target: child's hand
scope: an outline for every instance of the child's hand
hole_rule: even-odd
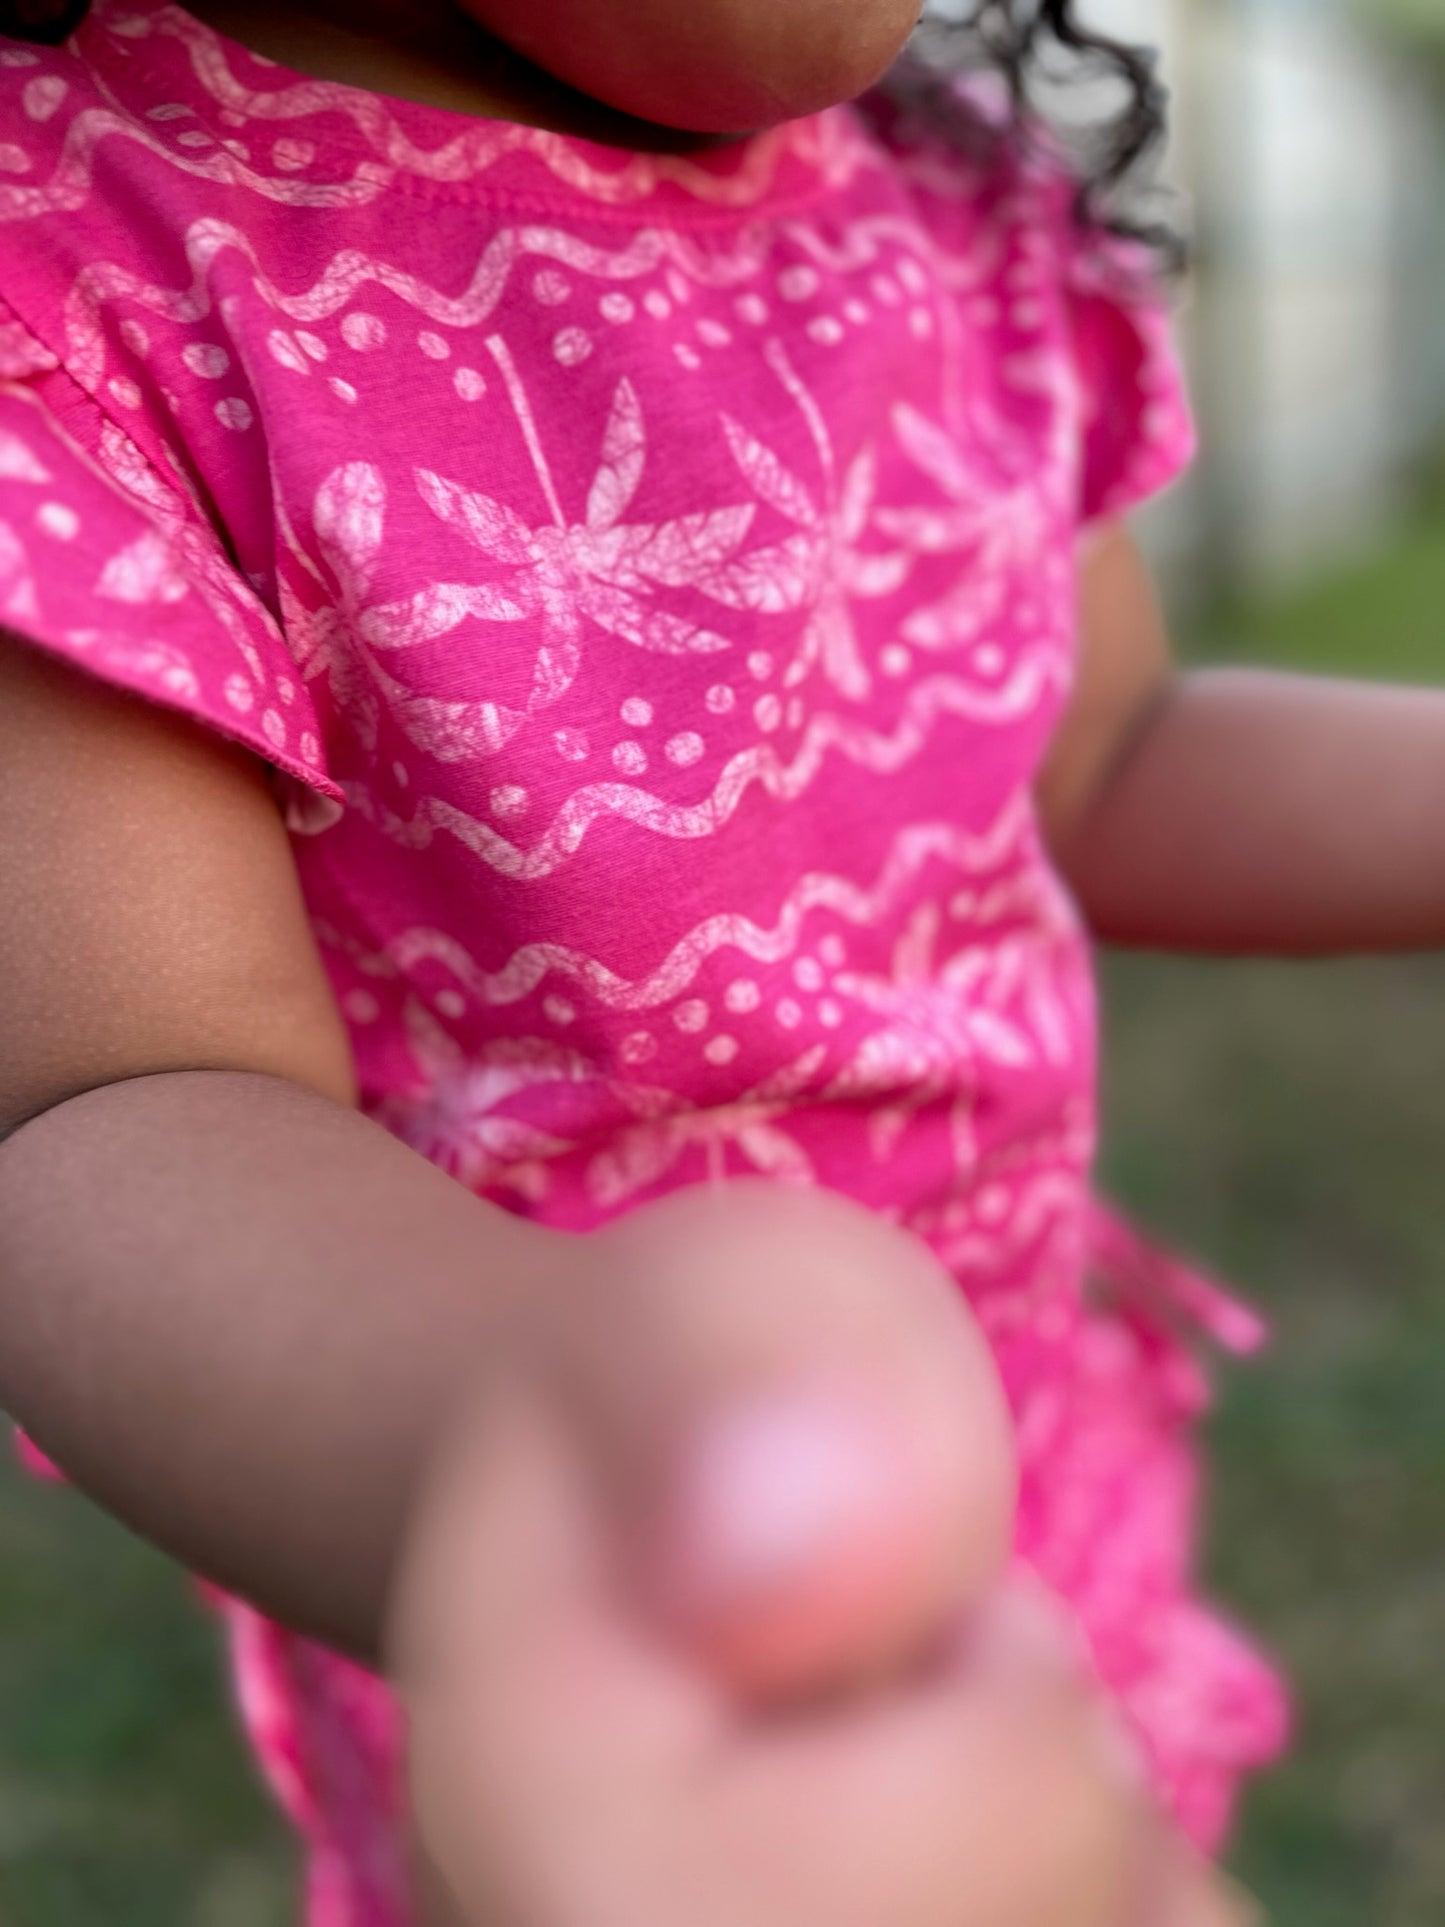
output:
[[[1236,1917],[1163,1841],[1116,1746],[1063,1614],[1036,1589],[1002,1582],[1014,1501],[1008,1422],[986,1349],[953,1285],[915,1242],[833,1197],[743,1185],[674,1197],[579,1245],[579,1271],[561,1302],[542,1306],[438,1468],[398,1587],[395,1658],[409,1714],[415,1824],[456,1921],[471,1927],[1129,1927],[1224,1927]]]

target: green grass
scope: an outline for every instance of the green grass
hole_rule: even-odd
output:
[[[0,1922],[5,1927],[279,1927],[290,1918],[290,1845],[232,1735],[213,1627],[176,1570],[73,1491],[33,1485],[8,1466],[0,1474]]]
[[[1231,1372],[1213,1432],[1214,1500],[1208,1566],[1215,1589],[1268,1637],[1293,1674],[1302,1726],[1294,1757],[1252,1792],[1234,1861],[1281,1927],[1437,1927],[1445,1913],[1445,1674],[1438,1657],[1445,1620],[1445,1261],[1445,957],[1305,965],[1215,965],[1114,957],[1105,969],[1108,1040],[1104,1180],[1145,1218],[1240,1283],[1270,1312],[1276,1341],[1263,1362]],[[1445,488],[1434,487],[1408,525],[1381,552],[1324,574],[1302,592],[1221,610],[1187,642],[1190,656],[1445,684]]]
[[[1260,1363],[1231,1370],[1213,1433],[1214,1493],[1209,1569],[1215,1591],[1265,1635],[1294,1676],[1303,1722],[1294,1758],[1253,1793],[1235,1861],[1281,1927],[1431,1927],[1445,1918],[1445,1863],[1437,1817],[1445,1800],[1445,1676],[1437,1661],[1445,1610],[1445,1435],[1439,1392],[1445,1377],[1445,1222],[1439,1177],[1445,1038],[1445,964],[1438,960],[1317,966],[1204,966],[1119,958],[1106,973],[1113,1025],[1107,1182],[1145,1218],[1240,1283],[1272,1316],[1275,1343]]]
[[[1210,966],[1130,958],[1110,961],[1106,1181],[1148,1221],[1238,1281],[1272,1313],[1277,1343],[1257,1367],[1231,1370],[1213,1433],[1216,1470],[1210,1581],[1284,1656],[1296,1680],[1304,1722],[1296,1757],[1254,1792],[1238,1839],[1236,1866],[1285,1927],[1439,1927],[1445,1908],[1445,1670],[1438,1655],[1445,1621],[1445,1225],[1440,1168],[1445,1079],[1445,959],[1296,966]],[[0,1927],[279,1927],[290,1918],[291,1849],[232,1736],[212,1629],[175,1572],[73,1494],[34,1487],[0,1470]],[[1221,612],[1190,650],[1341,672],[1445,680],[1445,517],[1437,500],[1386,550],[1286,598]]]
[[[1236,659],[1347,676],[1368,676],[1408,682],[1445,682],[1445,474],[1429,477],[1413,515],[1377,553],[1322,570],[1305,588],[1273,597],[1224,603],[1199,622],[1184,639],[1186,653],[1193,657]]]

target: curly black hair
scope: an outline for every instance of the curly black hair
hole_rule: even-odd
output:
[[[1159,77],[1157,52],[1086,28],[1079,22],[1077,0],[973,0],[961,10],[957,0],[947,11],[927,11],[908,53],[889,80],[890,91],[923,107],[935,125],[951,133],[961,145],[977,148],[1001,139],[1026,142],[1047,128],[1049,141],[1071,150],[1079,185],[1074,213],[1082,228],[1102,229],[1141,243],[1160,273],[1177,276],[1190,264],[1185,237],[1161,213],[1168,198],[1154,171],[1169,128],[1169,94]],[[1003,82],[1010,111],[1001,123],[960,112],[955,77],[970,70],[991,73]],[[1062,129],[1049,116],[1038,96],[1074,84],[1090,86],[1090,99],[1115,101],[1085,124]]]
[[[1080,77],[1122,85],[1123,104],[1075,135],[1080,185],[1076,211],[1082,225],[1101,227],[1143,243],[1166,272],[1180,271],[1188,260],[1185,244],[1172,226],[1148,213],[1153,190],[1150,166],[1162,145],[1167,126],[1168,94],[1158,78],[1155,52],[1085,28],[1078,19],[1076,0],[975,0],[962,11],[953,6],[947,18],[925,13],[909,59],[897,70],[896,92],[932,103],[965,143],[992,137],[981,124],[970,126],[949,83],[962,66],[990,70],[1003,78],[1012,110],[1009,131],[1018,138],[1039,121],[1035,93],[1054,76],[1051,67],[1061,53]],[[64,40],[84,18],[90,0],[0,0],[0,33],[54,45]]]

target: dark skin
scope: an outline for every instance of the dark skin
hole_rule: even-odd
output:
[[[1181,672],[1173,665],[1161,610],[1137,545],[1118,526],[1094,535],[1081,561],[1081,641],[1077,687],[1035,792],[1056,860],[1099,938],[1116,944],[1196,954],[1308,956],[1440,948],[1445,942],[1445,692],[1240,669]]]
[[[192,13],[255,50],[305,72],[460,111],[546,126],[632,148],[686,148],[688,134],[738,135],[807,113],[860,93],[881,75],[900,51],[918,16],[918,0],[798,0],[783,8],[767,0],[689,0],[684,30],[674,0],[630,0],[625,11],[588,0],[421,0],[304,0],[297,6],[282,0],[204,0]]]
[[[445,0],[423,0],[402,10],[390,0],[321,0],[306,8],[252,7],[247,0],[204,0],[188,10],[218,31],[300,71],[456,112],[558,129],[631,151],[684,152],[714,144],[719,137],[666,127],[622,112],[570,86],[531,62]]]
[[[548,1927],[676,1926],[660,1865],[699,1891],[741,1871],[746,1917],[840,1919],[952,1925],[962,1896],[982,1927],[1221,1927],[1243,1915],[1167,1841],[1108,1764],[1085,1698],[1063,1664],[954,1658],[903,1691],[890,1667],[992,1592],[1009,1502],[1007,1467],[967,1321],[890,1232],[858,1263],[860,1226],[829,1203],[800,1232],[831,1260],[804,1293],[798,1227],[742,1197],[722,1222],[685,1199],[638,1244],[559,1238],[485,1205],[358,1116],[348,1046],[309,932],[285,833],[260,767],[188,725],[0,641],[0,1208],[0,1396],[83,1486],[159,1544],[295,1625],[395,1671],[417,1724],[417,1821],[440,1865],[437,1918],[484,1919],[503,1863],[515,1914]],[[1080,551],[1080,681],[1037,791],[1056,857],[1100,936],[1173,948],[1316,952],[1445,942],[1445,697],[1280,678],[1175,673],[1155,596],[1128,532],[1110,527]],[[684,148],[849,96],[886,64],[911,22],[911,7],[708,0],[678,52],[674,7],[477,0],[468,20],[442,0],[203,1],[198,14],[287,66],[462,112],[529,121],[632,147]],[[647,1566],[720,1568],[717,1549],[669,1542],[668,1483],[709,1414],[765,1387],[823,1385],[856,1395],[886,1504],[857,1491],[800,1570],[708,1599],[692,1573],[684,1676],[635,1669],[640,1627],[578,1581],[598,1543]],[[858,1685],[871,1687],[785,1775],[747,1709],[790,1685]],[[549,1800],[565,1785],[634,1794],[665,1834],[584,1834]],[[627,1763],[560,1753],[582,1703],[603,1732],[655,1714],[658,1748]],[[702,1689],[734,1695],[726,1748],[694,1717]],[[457,1792],[491,1785],[492,1836],[481,1834]],[[697,1737],[726,1780],[698,1775]],[[836,1843],[857,1838],[870,1852],[842,1863]],[[1033,1823],[1042,1786],[1053,1828]]]

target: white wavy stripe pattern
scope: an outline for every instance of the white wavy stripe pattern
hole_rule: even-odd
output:
[[[870,888],[835,873],[809,872],[800,878],[785,900],[771,929],[738,912],[722,912],[703,921],[678,942],[656,970],[629,981],[589,955],[565,945],[535,942],[519,946],[498,971],[482,970],[462,945],[441,930],[418,928],[403,933],[387,945],[387,959],[404,976],[426,961],[440,962],[483,1006],[506,1006],[527,997],[550,972],[573,980],[601,1004],[613,1009],[638,1010],[662,1005],[681,995],[714,953],[731,945],[759,963],[774,963],[793,954],[808,913],[822,909],[859,926],[877,924],[896,907],[909,884],[930,860],[946,861],[967,876],[996,870],[1028,831],[1032,815],[1023,800],[1011,804],[989,829],[978,835],[949,823],[910,824],[899,832],[875,884]]]
[[[79,274],[66,303],[67,363],[83,386],[93,389],[101,378],[106,348],[97,313],[104,302],[126,299],[175,324],[192,324],[211,314],[214,305],[208,282],[212,261],[227,248],[239,252],[252,266],[254,287],[271,308],[298,323],[326,319],[345,306],[362,286],[374,282],[434,322],[458,329],[476,328],[491,317],[519,260],[533,256],[548,259],[600,281],[622,283],[646,277],[662,265],[675,266],[697,284],[724,288],[746,284],[757,275],[760,244],[756,236],[743,236],[731,250],[701,250],[684,235],[661,229],[642,229],[626,247],[608,250],[548,224],[525,224],[500,230],[483,250],[466,288],[448,295],[421,277],[357,250],[339,251],[308,289],[288,294],[270,278],[250,237],[234,223],[205,217],[186,230],[185,254],[193,276],[188,287],[170,288],[150,283],[116,262],[93,262]],[[865,222],[859,228],[899,229],[898,240],[919,248],[921,235],[905,223]],[[5,218],[6,197],[11,191],[0,185],[0,220]]]
[[[952,716],[987,725],[1011,722],[1035,707],[1047,685],[1065,686],[1066,668],[1053,646],[1040,645],[1021,659],[1006,682],[991,690],[942,675],[919,682],[909,693],[897,726],[887,734],[827,712],[810,720],[794,758],[785,762],[770,744],[756,744],[728,761],[710,797],[692,805],[672,804],[642,787],[610,782],[584,786],[568,799],[538,841],[524,851],[487,824],[440,798],[427,797],[409,820],[381,805],[366,784],[346,784],[348,803],[403,848],[427,848],[438,830],[448,831],[499,874],[520,882],[549,876],[576,852],[594,820],[620,815],[639,828],[668,838],[697,839],[716,833],[731,818],[751,783],[757,783],[778,801],[793,802],[808,789],[832,749],[872,774],[889,775],[906,766],[926,745],[939,718]]]
[[[814,223],[796,219],[784,224],[784,231],[797,248],[830,273],[853,273],[872,264],[882,256],[881,242],[890,241],[925,256],[941,282],[953,292],[969,292],[986,285],[1000,272],[1009,248],[1009,229],[1000,221],[969,235],[970,249],[966,256],[948,252],[919,220],[895,214],[878,214],[850,223],[839,240],[823,232]]]
[[[853,274],[877,264],[884,256],[886,242],[934,258],[936,245],[922,224],[909,216],[892,213],[878,213],[855,219],[839,230],[821,228],[813,221],[796,217],[780,224],[782,235],[798,250],[820,268],[833,274]]]
[[[736,171],[721,174],[681,156],[633,154],[615,169],[590,163],[574,138],[537,128],[479,119],[440,149],[422,150],[407,136],[383,97],[335,81],[303,80],[269,92],[246,87],[233,73],[222,38],[179,8],[165,6],[150,12],[133,12],[101,2],[101,11],[108,30],[132,41],[165,34],[183,43],[197,80],[221,109],[258,121],[288,124],[323,112],[348,118],[378,158],[360,165],[351,185],[370,190],[359,198],[371,198],[400,173],[448,184],[475,179],[511,153],[525,152],[543,164],[560,182],[605,205],[633,206],[670,184],[701,202],[726,207],[745,207],[761,199],[772,185],[782,160],[794,153],[834,184],[846,181],[867,144],[848,114],[836,111],[776,128],[751,141]],[[241,170],[241,178],[273,199],[291,200],[290,184]]]
[[[34,186],[0,181],[0,224],[79,210],[91,196],[95,150],[108,135],[127,139],[191,177],[247,187],[266,199],[292,206],[339,208],[369,204],[387,187],[390,176],[377,162],[362,162],[350,181],[331,184],[306,182],[295,177],[271,178],[256,172],[223,148],[199,154],[167,147],[159,136],[125,113],[109,109],[87,109],[76,115],[67,128],[61,154],[49,181]]]

